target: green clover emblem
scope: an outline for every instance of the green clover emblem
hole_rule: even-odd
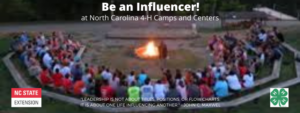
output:
[[[274,105],[280,104],[279,105],[281,108],[281,105],[285,105],[288,101],[288,98],[284,96],[287,96],[288,94],[288,92],[282,88],[282,90],[281,88],[279,93],[278,89],[274,89],[271,93],[270,95],[273,97],[270,99],[270,102]]]

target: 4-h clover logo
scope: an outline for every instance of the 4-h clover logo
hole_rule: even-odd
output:
[[[289,89],[287,88],[270,88],[270,107],[287,107],[289,106],[288,101],[289,95],[288,97]]]

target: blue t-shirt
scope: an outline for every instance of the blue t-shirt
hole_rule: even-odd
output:
[[[229,94],[228,89],[228,85],[226,81],[222,81],[218,80],[215,85],[214,87],[214,91],[217,97],[224,97],[228,95]]]
[[[214,77],[216,78],[214,79],[219,79],[219,78],[221,75],[221,73],[219,72],[215,72]]]
[[[26,42],[27,44],[29,40],[27,35],[26,34],[22,34],[20,37],[20,40],[21,42],[26,44]]]
[[[138,79],[139,85],[143,85],[144,84],[146,79],[147,79],[147,75],[145,74],[139,74]]]

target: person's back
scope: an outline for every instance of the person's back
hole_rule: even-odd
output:
[[[112,77],[112,73],[108,70],[110,69],[107,69],[103,71],[102,74],[101,74],[103,79],[106,80],[110,80]]]
[[[52,76],[54,83],[55,87],[57,87],[57,88],[61,86],[63,81],[62,82],[63,78],[63,76],[60,72],[59,74],[59,69],[56,69],[55,72],[54,76],[53,74]]]
[[[187,90],[188,98],[199,98],[200,96],[200,91],[198,87],[195,83],[193,83],[187,86]]]
[[[154,95],[156,99],[157,100],[161,101],[165,99],[166,87],[165,88],[164,84],[162,84],[160,80],[155,84],[154,89]]]
[[[114,89],[115,89],[119,86],[120,82],[120,81],[119,77],[118,77],[114,75],[115,76],[111,79],[109,81],[110,86]]]
[[[101,97],[107,99],[108,99],[112,98],[114,95],[114,91],[112,87],[108,85],[110,84],[107,82],[109,81],[105,80],[103,81],[104,85],[100,87]],[[107,100],[109,101],[111,100]]]
[[[51,80],[49,76],[48,75],[49,73],[47,68],[45,67],[43,67],[43,71],[40,73],[39,77],[42,83],[40,84],[45,85],[52,83],[51,82]]]
[[[68,74],[63,78],[62,83],[63,87],[66,93],[69,92],[71,92],[72,82],[69,77],[69,74]]]
[[[140,101],[140,88],[137,86],[136,86],[134,82],[130,85],[132,86],[128,88],[128,90],[129,102],[135,103]]]
[[[166,102],[169,103],[171,103],[166,106],[166,107],[170,109],[175,110],[179,108],[181,104],[181,96],[180,94],[175,87],[176,87],[174,83],[171,83],[170,85],[170,89],[166,94]]]
[[[222,79],[224,78],[221,77],[221,80],[218,80],[215,85],[214,88],[215,93],[217,97],[224,97],[228,95],[228,85],[226,81]]]
[[[209,98],[213,96],[213,92],[211,88],[204,82],[206,81],[201,81],[199,87],[200,92],[201,94],[200,93],[201,98]]]
[[[146,80],[145,86],[144,84],[141,88],[141,95],[142,101],[153,101],[154,99],[154,90],[153,86],[149,84],[150,82],[150,80]]]
[[[241,85],[238,78],[236,74],[232,74],[234,75],[230,75],[226,77],[228,84],[230,89],[235,90],[241,90]]]
[[[130,73],[127,77],[126,80],[128,85],[133,84],[131,83],[135,82],[135,75],[133,71],[131,72]]]
[[[74,91],[73,91],[75,95],[79,95],[83,94],[83,89],[85,86],[84,82],[81,80],[77,80],[74,84]]]
[[[123,81],[119,84],[122,84],[116,88],[116,98],[123,98],[123,99],[127,98],[128,94],[127,96],[127,87],[125,86],[125,82]]]
[[[180,84],[176,86],[177,91],[180,93],[181,97],[183,100],[187,100],[187,92],[186,87],[183,82],[184,81],[180,81],[179,83]]]
[[[144,85],[145,81],[147,78],[147,76],[144,72],[143,70],[140,75],[139,73],[138,80],[140,86]]]
[[[252,88],[254,85],[254,78],[253,74],[248,71],[246,75],[243,77],[244,83],[243,84],[245,88]]]

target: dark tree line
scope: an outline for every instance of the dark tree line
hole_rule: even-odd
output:
[[[98,15],[102,15],[106,14],[108,15],[111,13],[108,11],[101,11],[102,6],[102,2],[106,2],[111,3],[111,0],[0,0],[0,22],[26,21],[49,21],[80,20],[81,15],[91,15],[89,14]],[[196,13],[199,15],[215,15],[219,11],[233,11],[250,10],[254,7],[258,5],[267,6],[292,15],[296,16],[300,14],[300,0],[195,0],[200,3],[200,11]],[[139,2],[142,3],[155,2],[161,4],[192,4],[194,0],[118,0],[114,0],[114,4],[118,5],[121,4],[133,4],[135,7],[135,3]],[[128,12],[130,11],[124,12],[116,11],[115,14],[122,15],[138,15],[145,14],[145,12],[140,12],[136,11]],[[191,14],[194,12],[161,12],[162,15],[184,15]],[[157,12],[149,12],[149,14],[157,14]]]

